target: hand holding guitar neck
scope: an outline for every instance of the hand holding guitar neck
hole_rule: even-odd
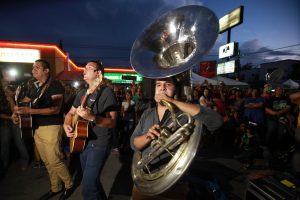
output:
[[[14,112],[12,116],[12,119],[15,124],[19,124],[19,127],[22,128],[32,128],[32,120],[30,112],[31,108],[31,103],[29,102],[19,102],[20,98],[20,95],[24,86],[25,85],[19,85],[16,90],[15,95],[15,99],[16,105],[14,108]],[[16,118],[18,117],[19,119]]]
[[[18,106],[16,105],[18,101],[21,90],[21,86],[18,86],[15,92],[14,101],[14,106],[12,110],[12,114],[11,119],[14,124],[19,125],[20,125],[20,119],[18,114],[17,113]],[[11,102],[9,103],[11,104]],[[9,105],[11,106],[13,105]]]
[[[94,81],[94,82],[89,88],[86,93],[80,106],[77,108],[76,113],[79,116],[83,119],[87,120],[88,121],[93,121],[95,119],[95,115],[93,114],[92,114],[91,110],[87,105],[86,107],[86,102],[90,94],[94,93],[101,85],[102,79],[98,78]]]
[[[76,109],[76,112],[72,120],[72,127],[66,126],[68,136],[71,136],[70,141],[70,151],[71,153],[78,152],[82,152],[84,149],[86,140],[88,137],[88,132],[89,122],[95,120],[96,116],[92,114],[91,109],[86,106],[87,98],[88,100],[89,95],[96,91],[97,88],[101,86],[102,79],[98,78],[93,82],[95,83],[91,84],[84,97],[82,101],[80,106]]]

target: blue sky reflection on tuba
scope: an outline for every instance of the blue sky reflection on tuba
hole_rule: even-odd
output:
[[[131,55],[131,63],[133,68],[142,75],[149,78],[160,78],[178,74],[188,69],[200,59],[202,55],[206,54],[211,49],[215,42],[218,35],[219,25],[218,19],[212,11],[204,7],[198,6],[185,6],[169,12],[163,15],[147,27],[144,31],[141,36],[137,38],[132,48]]]

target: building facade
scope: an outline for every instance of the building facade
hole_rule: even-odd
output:
[[[70,59],[69,61],[67,54],[60,49],[56,45],[50,44],[25,43],[17,42],[12,42],[0,41],[0,67],[2,78],[11,81],[16,81],[25,79],[30,78],[31,74],[32,65],[36,59],[42,59],[46,60],[50,63],[51,67],[51,75],[55,76],[65,70],[80,70]],[[11,73],[13,69],[15,73]]]

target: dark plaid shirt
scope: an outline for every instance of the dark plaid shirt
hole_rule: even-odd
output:
[[[12,114],[9,103],[7,100],[3,90],[2,91],[2,87],[0,87],[0,112],[1,114],[12,115]],[[0,125],[3,125],[4,119],[1,119],[0,121]]]

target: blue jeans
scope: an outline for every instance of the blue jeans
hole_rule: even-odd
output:
[[[29,156],[24,142],[21,136],[21,131],[18,126],[14,124],[10,121],[6,121],[8,122],[3,126],[0,126],[1,134],[0,132],[0,137],[1,145],[0,143],[1,151],[1,159],[3,167],[3,168],[7,168],[9,164],[10,158],[10,146],[13,139],[15,145],[17,148],[19,152],[22,163],[24,166],[28,164],[29,160]]]
[[[84,200],[106,200],[107,198],[104,190],[100,181],[100,175],[104,165],[109,155],[111,149],[111,145],[98,145],[88,144],[85,150],[81,153],[80,158],[83,173],[81,185],[82,191],[82,195]]]

